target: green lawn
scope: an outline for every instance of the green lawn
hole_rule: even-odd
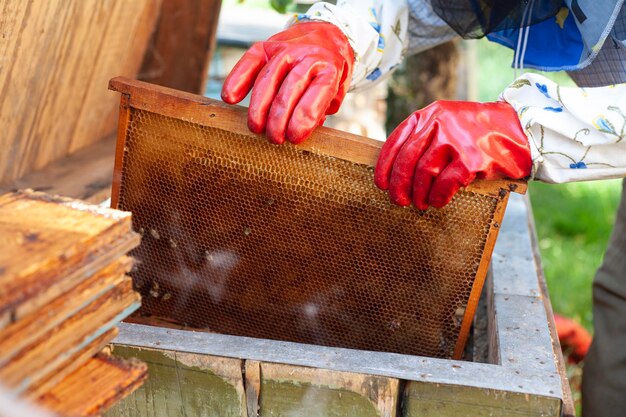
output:
[[[236,7],[238,6],[244,8],[259,8],[266,9],[271,8],[269,0],[222,0],[222,7]]]
[[[503,89],[514,80],[514,71],[511,65],[513,58],[513,51],[496,43],[483,39],[478,41],[465,41],[468,42],[476,42],[477,46],[477,60],[479,66],[477,70],[478,90],[478,97],[480,101],[492,101],[496,100]],[[562,72],[554,73],[544,73],[537,71],[525,69],[523,72],[518,70],[518,76],[525,72],[539,73],[547,77],[564,86],[576,86],[566,73]]]
[[[591,305],[591,284],[596,268],[600,265],[611,231],[620,195],[621,180],[591,182],[553,185],[535,182],[530,186],[530,194],[534,212],[541,254],[553,306],[555,311],[577,319],[590,330],[592,318]]]
[[[591,293],[591,284],[596,268],[600,265],[612,227],[617,206],[619,201],[621,185],[620,180],[553,185],[536,182],[531,184],[530,194],[533,207],[543,264],[554,310],[559,313],[580,320],[588,329],[592,330]],[[513,55],[510,50],[482,39],[478,44],[478,64],[479,100],[484,101],[496,100],[499,94],[513,79],[513,71],[510,67]],[[562,85],[574,85],[566,73],[542,73]]]

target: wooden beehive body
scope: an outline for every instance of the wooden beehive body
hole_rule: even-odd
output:
[[[302,416],[393,417],[490,416],[533,416],[574,417],[573,407],[544,280],[541,271],[527,199],[512,194],[493,255],[492,263],[472,332],[472,343],[463,361],[330,347],[201,332],[172,325],[123,324],[114,346],[114,353],[128,357],[138,357],[149,363],[150,377],[146,386],[110,413],[106,417],[141,416],[167,417],[171,415],[203,416],[209,411],[224,416]]]

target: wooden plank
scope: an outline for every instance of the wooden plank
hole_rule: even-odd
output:
[[[561,400],[554,397],[532,396],[519,393],[514,393],[457,385],[432,384],[421,382],[408,382],[403,398],[404,417],[441,417],[464,416],[481,417],[496,416],[561,417]]]
[[[147,363],[149,376],[147,383],[135,393],[110,410],[105,416],[109,417],[128,416],[152,416],[159,417],[182,416],[190,417],[201,416],[230,417],[248,417],[242,372],[243,362],[240,360],[188,353],[150,349],[140,349],[119,345],[114,347],[113,354],[122,357],[135,357]]]
[[[162,0],[142,0],[129,2],[117,0],[115,5],[105,5],[104,9],[112,11],[105,37],[102,41],[100,50],[89,75],[89,82],[84,89],[79,90],[83,95],[79,115],[70,146],[69,154],[87,145],[114,133],[117,119],[116,98],[104,93],[103,87],[106,83],[111,73],[135,75],[138,71],[151,34],[154,28]],[[94,39],[77,37],[85,45],[84,39]],[[100,133],[94,139],[94,130]]]
[[[97,416],[138,388],[147,377],[147,366],[137,361],[123,361],[107,355],[100,354],[67,377],[50,391],[38,398],[37,403],[41,406],[67,417],[86,417]]]
[[[261,362],[257,361],[249,360],[245,362],[246,401],[247,411],[249,416],[259,416],[260,404],[259,402],[261,389]]]
[[[106,138],[82,149],[73,154],[53,162],[40,170],[32,172],[14,181],[7,183],[0,188],[0,194],[21,189],[32,189],[50,194],[61,195],[98,204],[110,197],[110,193],[115,155],[115,147],[116,135],[111,135]]]
[[[0,227],[3,250],[0,254],[0,328],[28,314],[93,274],[94,266],[103,267],[139,244],[139,237],[131,231],[130,214],[86,204],[74,200],[50,196],[40,193],[25,192],[8,194],[0,198]]]
[[[499,344],[516,344],[519,348],[511,354],[510,360],[489,364],[431,358],[417,356],[339,348],[193,331],[169,329],[137,324],[120,323],[120,334],[113,344],[160,350],[183,351],[216,356],[220,356],[349,372],[385,376],[401,379],[451,385],[458,384],[505,392],[517,392],[521,394],[559,397],[561,386],[555,373],[550,371],[551,351],[546,352],[545,337],[529,338],[530,333],[542,334],[542,329],[522,329],[517,325],[521,319],[512,322],[507,332],[495,332]],[[503,299],[493,300],[503,314],[509,311],[508,318],[531,305],[529,299],[515,298],[502,303]],[[540,318],[531,318],[536,323]]]
[[[138,78],[145,81],[180,90],[198,94],[202,94],[205,89],[208,73],[208,68],[215,46],[215,37],[221,4],[221,0],[169,0],[162,3],[158,22],[147,49]]]
[[[95,339],[76,354],[66,359],[63,363],[59,365],[57,370],[42,380],[29,387],[27,391],[23,393],[23,397],[28,398],[33,401],[51,390],[60,383],[68,376],[76,371],[96,355],[116,336],[118,332],[117,328],[111,328]]]
[[[318,416],[384,416],[395,417],[399,392],[397,379],[284,365],[245,361],[245,392],[241,373],[242,361],[205,355],[137,348],[115,345],[113,352],[124,357],[136,357],[148,363],[150,376],[146,385],[135,394],[110,411],[106,416],[167,416],[181,414],[188,416]]]
[[[310,416],[363,417],[375,416],[386,417],[395,417],[399,398],[399,383],[397,379],[351,373],[267,363],[261,363],[260,368],[261,382],[259,406],[259,416],[265,416],[306,417]]]
[[[487,295],[486,299],[487,311],[487,329],[489,344],[488,342],[487,357],[488,363],[495,364],[501,364],[500,351],[500,336],[498,333],[497,321],[495,307],[493,277],[493,272],[490,272],[487,281]]]
[[[390,394],[399,388],[394,379],[390,385],[383,379],[364,375],[285,365],[246,361],[245,368],[248,415],[258,409],[260,416],[272,415],[289,416],[362,416],[395,415],[399,400]],[[479,416],[502,415],[539,416],[560,416],[560,398],[531,395],[470,386],[424,382],[408,382],[403,398],[403,416]],[[157,397],[147,396],[138,400],[127,402],[111,412],[107,416],[135,416],[170,415],[185,407],[188,416],[195,416],[194,397],[179,398],[182,404],[173,409],[171,404],[178,401],[160,402]],[[229,415],[222,404],[205,408],[205,415]],[[204,380],[195,380],[184,388],[206,391],[211,386]],[[176,384],[162,379],[154,382],[169,391]],[[124,355],[146,357],[141,349],[128,350]],[[149,404],[153,401],[157,401],[151,411],[141,404]],[[160,414],[153,410],[168,409]],[[116,346],[115,353],[120,353],[120,347]],[[175,378],[187,378],[181,375]]]
[[[112,180],[111,203],[111,208],[117,208],[119,200],[119,189],[122,179],[123,169],[123,158],[125,150],[125,146],[116,146],[113,176]],[[130,96],[127,94],[122,94],[120,100],[117,137],[117,144],[125,143],[128,127],[130,120]]]
[[[563,388],[558,374],[549,327],[549,319],[544,305],[545,301],[541,295],[535,260],[531,251],[531,241],[526,204],[523,196],[512,195],[509,204],[510,208],[504,218],[503,224],[510,232],[500,237],[494,250],[493,263],[493,292],[494,324],[499,339],[497,356],[502,364],[506,364],[512,370],[529,375],[542,375],[543,384],[550,387],[546,395],[563,396]],[[520,384],[526,388],[529,382]],[[538,378],[532,385],[539,384]]]
[[[482,293],[480,298],[478,304],[474,319],[472,330],[470,334],[471,340],[471,356],[466,357],[466,359],[476,363],[488,363],[488,353],[490,340],[489,337],[487,296],[487,285],[484,285]],[[487,274],[486,283],[490,278],[491,272],[489,270]]]
[[[132,264],[130,258],[125,257],[120,261],[115,263],[96,273],[88,279],[42,308],[21,319],[10,326],[2,330],[0,341],[0,358],[10,358],[51,330],[60,325],[68,318],[79,312],[86,305],[94,301],[119,284],[125,279],[125,273],[129,271]]]
[[[82,0],[60,1],[37,0],[26,2],[19,0],[3,1],[0,23],[3,35],[0,39],[0,54],[3,58],[0,74],[0,126],[4,127],[0,142],[0,183],[10,182],[111,134],[115,128],[116,98],[107,93],[104,86],[112,76],[122,75],[134,76],[138,70],[159,9],[160,0],[139,0],[130,2],[123,0]]]
[[[51,373],[56,371],[70,357],[75,356],[102,334],[116,325],[123,318],[127,316],[139,307],[140,303],[139,295],[133,291],[130,279],[123,282],[90,304],[59,326],[46,334],[12,358],[2,358],[0,365],[0,378],[3,384],[20,392],[24,392],[32,386],[48,378]]]
[[[230,105],[204,97],[121,77],[110,80],[109,88],[129,96],[129,106],[202,125],[226,130],[241,135],[258,138],[263,138],[249,131],[247,127],[247,111],[244,107]],[[297,146],[305,150],[342,159],[363,165],[375,166],[382,146],[380,141],[321,126],[317,128],[308,140]],[[478,180],[466,188],[469,190],[498,197],[502,190],[524,193],[527,188],[525,181],[506,180],[492,181]],[[293,146],[287,143],[283,146]]]
[[[60,270],[55,278],[55,283],[47,288],[39,289],[38,293],[29,293],[25,291],[20,292],[20,298],[16,300],[12,306],[0,311],[0,329],[9,325],[34,312],[60,295],[66,292],[71,288],[80,283],[92,275],[93,271],[102,268],[120,258],[121,254],[125,254],[137,246],[139,242],[139,236],[132,235],[127,238],[115,243],[91,252],[91,259],[78,265],[74,271],[67,275],[65,274],[66,270]]]

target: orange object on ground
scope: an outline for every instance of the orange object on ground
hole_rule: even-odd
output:
[[[580,323],[570,318],[568,318],[555,314],[555,323],[559,340],[564,351],[568,353],[568,359],[570,363],[578,363],[584,360],[592,341],[592,336]]]

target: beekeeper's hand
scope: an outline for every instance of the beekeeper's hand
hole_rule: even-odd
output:
[[[226,79],[222,91],[222,99],[229,104],[239,103],[253,89],[248,114],[248,125],[251,131],[258,133],[266,132],[269,141],[279,144],[286,140],[298,144],[309,136],[317,125],[322,124],[326,116],[337,112],[349,88],[354,60],[354,53],[345,35],[335,25],[325,22],[300,22],[262,42],[257,43],[249,49],[236,65]]]
[[[503,178],[520,179],[530,176],[532,165],[531,154],[527,138],[514,109],[507,102],[487,103],[438,101],[412,114],[394,130],[383,147],[375,171],[375,182],[378,187],[389,192],[391,200],[398,205],[407,206],[412,203],[419,209],[425,210],[429,205],[439,208],[445,206],[459,189],[468,185],[475,179],[498,179]]]

